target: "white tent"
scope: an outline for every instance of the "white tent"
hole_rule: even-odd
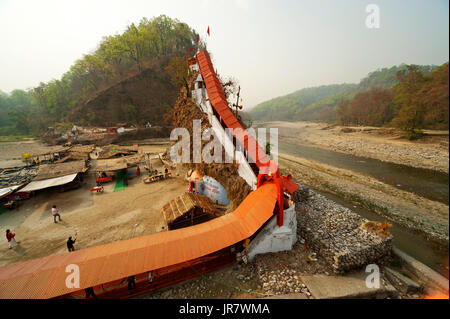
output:
[[[74,180],[77,175],[77,173],[73,174],[72,174],[60,177],[36,181],[31,182],[20,191],[25,192],[29,192],[46,188],[56,186],[63,185],[68,183]]]

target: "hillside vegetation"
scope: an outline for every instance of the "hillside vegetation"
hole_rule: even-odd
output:
[[[339,121],[338,116],[337,107],[341,102],[352,100],[357,94],[374,89],[379,90],[386,90],[391,88],[399,81],[398,74],[402,72],[408,72],[410,66],[404,65],[388,68],[384,68],[370,73],[357,84],[345,84],[329,85],[304,89],[295,92],[291,94],[273,99],[262,103],[254,107],[249,113],[250,117],[254,120],[278,120],[295,121],[302,120]],[[437,67],[429,65],[430,66],[416,66],[417,70],[423,74],[428,74]]]
[[[407,66],[407,70],[399,70],[396,75],[397,83],[387,89],[379,88],[373,88],[357,94],[351,99],[344,100],[337,106],[337,119],[340,124],[348,124],[381,126],[386,125],[398,127],[404,130],[410,139],[416,138],[422,134],[421,129],[449,129],[449,67],[446,63],[425,75],[418,66],[412,65]]]
[[[311,106],[320,101],[325,101],[334,96],[338,95],[344,91],[348,90],[355,86],[354,84],[337,84],[335,85],[327,85],[316,87],[302,89],[293,93],[264,102],[253,108],[250,112],[251,118],[258,120],[289,120],[302,118],[307,113],[311,110]]]
[[[68,71],[59,79],[55,79],[47,83],[41,83],[30,91],[14,90],[9,95],[0,91],[0,135],[38,135],[54,124],[63,122],[84,125],[109,125],[119,122],[124,122],[160,124],[168,107],[173,105],[176,99],[176,86],[166,68],[172,58],[189,55],[196,51],[198,45],[204,46],[203,42],[197,43],[197,33],[186,24],[163,15],[152,19],[143,18],[138,24],[130,24],[122,34],[104,37],[95,51],[85,55],[74,63]]]

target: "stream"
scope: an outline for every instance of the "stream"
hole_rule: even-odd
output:
[[[368,175],[384,183],[406,191],[414,193],[422,197],[449,205],[449,175],[445,173],[426,169],[410,167],[409,166],[386,162],[375,159],[366,158],[299,144],[294,144],[286,142],[280,140],[278,147],[279,152],[323,163],[332,166]]]
[[[425,169],[417,168],[346,154],[336,152],[319,148],[279,141],[278,152],[319,162],[340,168],[350,170],[368,175],[387,184],[448,205],[449,201],[449,185],[448,174]],[[393,225],[390,230],[394,237],[393,244],[401,250],[449,279],[448,263],[449,257],[449,251],[428,240],[422,235],[395,223],[389,222]],[[317,192],[367,219],[377,221],[385,221],[383,217],[357,204],[351,203],[342,199],[336,195],[315,190]]]

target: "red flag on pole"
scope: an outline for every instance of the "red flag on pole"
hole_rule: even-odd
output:
[[[191,52],[193,50],[192,46],[189,50]]]
[[[208,25],[207,32],[208,36],[210,36],[210,30]]]
[[[197,44],[199,41],[199,35],[197,33]]]

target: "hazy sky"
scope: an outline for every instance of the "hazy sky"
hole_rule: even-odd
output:
[[[375,69],[404,63],[425,64],[441,64],[449,60],[449,5],[447,0],[433,0],[371,1],[359,0],[299,1],[225,0],[145,1],[133,0],[121,1],[79,0],[75,1],[51,0],[24,1],[20,0],[0,0],[0,90],[7,92],[17,88],[26,89],[62,76],[77,59],[94,50],[103,36],[121,33],[128,24],[139,21],[143,17],[149,18],[164,14],[187,23],[205,37],[208,24],[212,35],[207,40],[215,66],[221,75],[235,77],[240,81],[244,106],[253,106],[268,99],[289,93],[305,87],[327,84],[356,82]],[[370,29],[366,27],[366,5],[377,4],[380,10],[380,29]]]

